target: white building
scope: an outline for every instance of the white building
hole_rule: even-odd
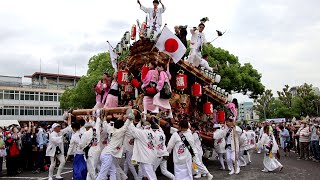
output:
[[[63,112],[60,108],[60,97],[66,88],[75,86],[80,77],[67,75],[55,74],[43,73],[37,72],[30,76],[24,76],[27,78],[31,78],[32,82],[31,84],[22,84],[22,77],[0,76],[0,120],[7,120],[30,121],[58,121],[62,120],[62,116]]]
[[[241,120],[250,120],[248,121],[254,120],[258,120],[259,118],[259,117],[253,109],[253,104],[254,106],[253,102],[244,102],[239,104],[238,113],[238,119]]]

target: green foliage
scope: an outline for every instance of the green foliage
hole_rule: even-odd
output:
[[[208,62],[211,67],[215,67],[217,64],[219,68],[217,73],[221,75],[221,81],[218,86],[230,92],[232,90],[239,93],[243,93],[245,95],[249,95],[250,98],[256,98],[264,92],[265,88],[261,82],[262,75],[255,69],[253,67],[250,63],[246,63],[243,65],[240,64],[238,57],[231,54],[225,50],[220,48],[216,48],[211,45],[205,45],[202,50],[202,54],[208,54],[209,56]],[[189,54],[190,49],[189,47],[186,54]],[[230,64],[227,67],[227,61]]]
[[[94,56],[89,59],[87,74],[81,78],[77,85],[77,87],[73,89],[67,89],[61,97],[60,103],[62,109],[75,108],[92,108],[95,104],[95,98],[94,85],[101,79],[104,72],[108,72],[111,76],[114,72],[114,68],[113,70],[110,59],[109,53],[104,52]]]
[[[255,100],[255,104],[254,108],[257,112],[260,117],[264,117],[264,105],[265,103],[266,118],[285,118],[289,119],[295,117],[299,119],[302,116],[318,116],[318,114],[320,103],[320,96],[315,95],[312,88],[312,85],[305,84],[297,88],[297,93],[295,97],[290,91],[290,87],[286,84],[282,91],[278,91],[277,93],[279,97],[278,98],[274,98],[271,90],[267,90],[262,96]]]

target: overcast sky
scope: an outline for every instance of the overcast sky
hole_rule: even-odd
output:
[[[196,26],[201,18],[207,16],[211,20],[206,25],[205,33],[208,40],[215,38],[215,29],[228,30],[226,35],[214,42],[214,46],[223,48],[239,57],[241,63],[250,62],[263,76],[262,81],[266,88],[279,91],[286,83],[292,86],[301,84],[305,82],[320,86],[319,78],[320,17],[320,0],[303,1],[299,0],[269,0],[265,1],[243,0],[162,0],[168,9],[163,16],[163,24],[167,23],[170,29],[176,24],[187,25],[191,27]],[[137,18],[142,20],[146,17],[134,0],[56,0],[52,1],[44,0],[12,0],[1,2],[0,9],[0,74],[19,76],[29,75],[40,69],[40,58],[42,62],[42,72],[57,73],[60,63],[60,73],[74,75],[76,66],[76,75],[82,75],[86,74],[88,58],[96,54],[107,50],[107,39],[114,44],[120,40],[125,31],[130,31]],[[152,0],[140,0],[146,6],[152,6]]]

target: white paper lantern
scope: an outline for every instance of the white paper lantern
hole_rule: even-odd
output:
[[[215,82],[218,83],[221,81],[221,76],[220,75],[216,75],[215,78]]]
[[[212,87],[215,91],[217,89],[217,85],[213,85]]]

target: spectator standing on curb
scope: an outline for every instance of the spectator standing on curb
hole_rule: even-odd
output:
[[[300,149],[300,158],[299,156],[298,160],[303,159],[308,160],[309,158],[309,151],[310,139],[311,131],[310,133],[310,128],[307,124],[306,120],[302,120],[301,122],[301,126],[297,133],[297,134],[299,137],[300,145],[299,143]]]

